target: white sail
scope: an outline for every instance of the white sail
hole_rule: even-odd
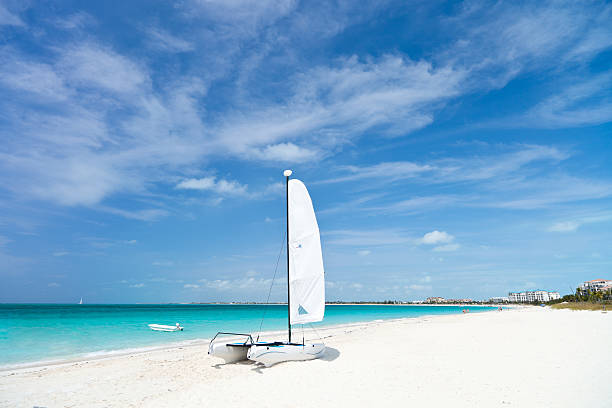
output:
[[[320,321],[324,318],[325,300],[324,272],[319,231],[311,199],[305,186],[300,180],[291,179],[288,186],[289,226],[289,279],[290,301],[290,324],[300,324]]]

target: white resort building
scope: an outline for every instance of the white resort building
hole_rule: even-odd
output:
[[[598,292],[600,291],[604,292],[612,288],[612,280],[598,279],[595,280],[587,281],[581,284],[578,288],[582,291]]]
[[[537,301],[540,302],[544,302],[552,300],[559,299],[561,295],[557,292],[550,292],[542,290],[533,290],[535,291],[514,292],[510,292],[508,296],[508,301],[513,302],[524,303]]]

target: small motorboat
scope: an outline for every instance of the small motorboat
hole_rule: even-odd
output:
[[[157,331],[173,332],[174,331],[183,331],[183,327],[178,323],[176,323],[175,326],[168,325],[150,324],[148,325],[152,330]]]

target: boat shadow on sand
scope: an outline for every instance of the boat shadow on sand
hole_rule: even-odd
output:
[[[248,360],[244,360],[244,361],[233,362],[229,363],[218,363],[211,366],[217,369],[221,369],[225,366],[228,365],[251,365],[254,363],[253,362]]]
[[[340,355],[340,351],[334,348],[326,346],[324,354],[319,358],[315,360],[321,360],[329,362],[336,360]],[[255,365],[251,370],[263,375],[263,371],[274,367],[266,367],[263,365]],[[305,360],[303,361],[291,361],[291,363],[303,363],[310,360]]]
[[[231,363],[219,363],[212,366],[217,369],[222,369],[226,365],[249,365],[253,366],[252,371],[259,372],[257,373],[263,374],[263,370],[267,368],[262,365],[254,365],[255,363],[249,360],[244,360],[246,361],[242,361]],[[340,351],[332,347],[326,347],[325,351],[322,357],[317,359],[330,362],[336,360],[340,355]]]

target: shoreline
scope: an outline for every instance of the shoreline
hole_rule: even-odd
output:
[[[0,365],[0,373],[16,370],[34,369],[44,367],[49,367],[67,364],[71,364],[108,359],[129,355],[182,348],[209,344],[212,337],[202,337],[193,339],[169,341],[161,344],[140,346],[109,350],[100,350],[79,354],[68,355],[64,357],[50,358],[48,359],[4,364]],[[333,324],[320,326],[316,330],[325,330],[348,327],[355,325],[365,325],[371,323],[375,323],[401,320],[408,319],[416,319],[434,316],[444,316],[463,315],[460,312],[440,315],[435,314],[412,317],[366,320],[354,322]],[[380,304],[383,306],[462,306],[460,305],[451,305],[421,304],[417,305],[399,304]],[[283,329],[260,332],[260,335],[267,336],[276,336],[287,332]],[[491,308],[491,312],[495,311],[495,305],[462,305],[465,307]],[[379,304],[354,304],[366,306]],[[338,304],[338,306],[351,305],[353,304]],[[485,310],[475,313],[483,313],[487,310]]]
[[[193,305],[211,305],[234,306],[248,305],[263,306],[271,306],[275,305],[280,306],[286,306],[288,303],[259,303],[255,302],[235,303],[190,303],[173,302],[169,303],[88,303],[84,304],[64,303],[0,303],[0,306],[7,305],[46,305],[73,306],[77,307],[82,306],[132,306],[169,305],[167,306],[176,305],[186,306]],[[326,301],[325,306],[348,305],[352,305],[357,306],[361,305],[398,306],[484,306],[482,307],[503,305],[508,307],[517,306],[533,306],[530,304],[504,303],[374,303],[356,303],[352,302],[342,303],[327,303]]]
[[[205,342],[184,347],[169,348],[106,358],[0,372],[0,407],[27,406],[79,406],[115,408],[130,406],[164,407],[173,406],[209,406],[242,407],[257,401],[264,406],[277,407],[397,406],[416,405],[467,407],[482,406],[504,408],[508,406],[605,407],[612,395],[608,382],[612,375],[612,351],[607,343],[612,336],[612,314],[562,310],[527,306],[494,313],[481,313],[432,315],[337,325],[317,329],[317,337],[324,339],[326,350],[321,358],[309,361],[282,363],[266,369],[250,361],[228,364],[207,354],[208,346]],[[286,334],[284,330],[268,336],[267,340],[283,339]]]
[[[211,338],[199,338],[149,346],[135,347],[105,351],[95,351],[81,355],[69,356],[64,358],[60,358],[12,364],[0,365],[0,375],[27,370],[35,370],[67,365],[80,364],[84,364],[96,361],[119,358],[127,356],[147,354],[151,352],[177,350],[192,347],[209,345]],[[413,317],[368,320],[349,323],[343,323],[321,326],[314,330],[316,332],[321,331],[338,330],[349,328],[368,326],[381,323],[409,321],[428,318],[432,318],[452,316],[462,316],[465,314],[459,313],[452,313],[450,314],[430,314]],[[261,331],[260,336],[269,336],[273,337],[286,334],[286,330]],[[492,309],[489,311],[482,311],[477,313],[495,312],[498,310]],[[534,306],[515,306],[515,308],[526,307],[536,307]],[[411,306],[409,305],[387,305],[390,306]],[[435,305],[422,305],[425,306],[437,306]],[[311,327],[309,331],[313,331]],[[493,308],[496,306],[489,306]]]

